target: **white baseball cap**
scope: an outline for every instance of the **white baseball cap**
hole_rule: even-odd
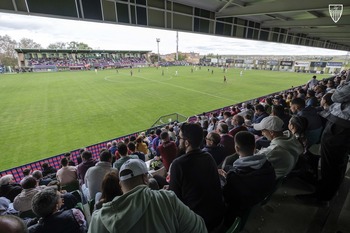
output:
[[[144,174],[147,174],[148,172],[147,166],[145,162],[139,159],[129,159],[121,166],[119,174],[119,179],[122,181],[124,181],[133,177]],[[121,176],[121,173],[126,170],[130,170],[132,172],[125,175]]]
[[[254,129],[257,130],[262,130],[279,131],[283,131],[283,127],[284,123],[279,117],[275,116],[267,116],[269,117],[265,117],[260,123],[254,124],[253,125]]]

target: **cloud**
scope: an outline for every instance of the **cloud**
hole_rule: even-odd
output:
[[[95,49],[120,50],[147,50],[157,52],[157,45],[156,38],[160,38],[159,49],[161,54],[171,53],[176,52],[176,32],[164,30],[141,27],[113,24],[51,18],[14,14],[0,13],[0,35],[8,35],[17,41],[24,37],[32,39],[46,48],[51,43],[76,41],[83,42]],[[187,32],[179,32],[179,51],[184,52],[197,52],[204,55],[209,53],[231,55],[302,55],[321,54],[333,55],[340,54],[345,55],[347,51],[340,51],[315,48],[310,48],[302,46],[296,46],[278,43],[249,40],[191,33]]]

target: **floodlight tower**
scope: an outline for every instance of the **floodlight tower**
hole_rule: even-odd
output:
[[[176,33],[176,61],[178,61],[178,42],[179,44],[178,30]]]
[[[160,38],[156,38],[157,45],[158,53],[158,63],[159,65],[160,57],[159,50],[159,46]]]

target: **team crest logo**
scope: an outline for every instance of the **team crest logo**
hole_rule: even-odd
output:
[[[329,12],[332,19],[335,23],[337,23],[341,17],[343,10],[343,5],[341,4],[329,4]]]

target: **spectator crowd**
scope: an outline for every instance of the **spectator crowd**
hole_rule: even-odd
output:
[[[296,195],[295,199],[301,203],[323,204],[334,198],[344,178],[350,150],[350,69],[331,79],[318,81],[316,75],[303,86],[250,102],[232,106],[219,112],[205,113],[186,123],[175,122],[147,133],[129,137],[119,142],[113,141],[100,151],[98,160],[93,159],[92,152],[82,147],[79,157],[73,158],[69,152],[61,159],[61,167],[57,170],[46,163],[42,164],[42,170],[23,169],[24,178],[18,183],[15,182],[12,175],[6,175],[0,178],[0,229],[16,229],[20,232],[70,232],[75,233],[90,232],[225,232],[234,222],[236,218],[246,216],[254,206],[266,200],[275,190],[277,185],[283,180],[296,176],[315,186],[315,193]]]

